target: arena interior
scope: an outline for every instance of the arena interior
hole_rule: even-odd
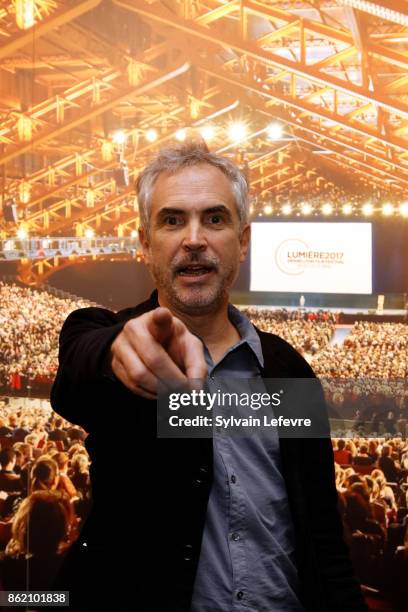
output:
[[[36,507],[62,518],[63,529],[49,536],[49,555],[63,554],[75,540],[91,503],[89,459],[84,443],[87,432],[52,412],[48,397],[58,365],[58,335],[64,321],[72,310],[92,305],[118,310],[146,299],[153,287],[138,240],[139,212],[133,184],[140,170],[159,148],[190,138],[204,139],[210,149],[235,161],[247,174],[251,190],[252,246],[230,298],[259,328],[280,335],[304,355],[324,384],[330,412],[339,504],[354,566],[371,610],[408,610],[408,195],[408,2],[400,0],[13,0],[0,4],[0,118],[1,206],[0,223],[0,569],[14,553],[26,554],[24,532],[38,529]],[[108,443],[120,453],[120,435],[112,409],[112,428],[118,432]]]

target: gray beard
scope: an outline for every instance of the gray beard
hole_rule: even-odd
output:
[[[226,299],[228,300],[230,285],[231,287],[235,275],[232,269],[228,270],[227,276],[222,278],[220,284],[214,288],[206,295],[202,295],[201,290],[193,287],[191,290],[187,300],[182,298],[175,288],[171,278],[166,274],[162,274],[153,264],[150,271],[157,288],[163,291],[169,304],[174,306],[176,311],[189,315],[198,315],[209,314],[217,312]]]

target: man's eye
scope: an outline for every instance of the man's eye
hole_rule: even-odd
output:
[[[178,217],[174,215],[169,215],[164,218],[164,222],[169,225],[176,225],[182,222],[182,221],[181,217]]]
[[[214,215],[210,215],[209,219],[212,224],[217,224],[221,223],[223,219],[222,219],[221,215],[216,214],[218,215],[212,214]]]

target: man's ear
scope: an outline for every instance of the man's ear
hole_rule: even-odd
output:
[[[140,243],[142,248],[145,263],[148,264],[149,262],[149,258],[150,244],[148,239],[147,234],[144,228],[140,226],[138,230],[138,234]]]
[[[250,242],[251,234],[251,225],[247,224],[242,231],[240,239],[240,263],[242,263],[246,258]]]

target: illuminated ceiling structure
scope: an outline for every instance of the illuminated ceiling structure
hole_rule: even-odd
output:
[[[138,208],[132,182],[151,155],[162,145],[181,137],[183,128],[205,131],[210,148],[232,157],[247,170],[251,182],[253,214],[266,214],[292,206],[306,214],[305,201],[331,202],[336,210],[351,213],[370,199],[376,208],[387,202],[389,215],[403,203],[408,185],[408,2],[399,0],[286,0],[111,0],[18,0],[0,3],[0,134],[1,192],[0,239],[15,237],[17,228],[30,237],[84,236],[91,229],[95,235],[129,236],[138,226]],[[4,218],[5,205],[16,204],[18,222]]]

